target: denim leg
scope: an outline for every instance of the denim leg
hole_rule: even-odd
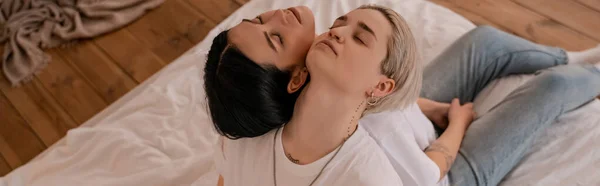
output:
[[[488,83],[497,78],[512,74],[533,73],[539,70],[567,63],[566,53],[562,49],[540,45],[501,31],[489,26],[480,26],[466,34],[454,43],[426,67],[424,71],[422,97],[441,102],[450,103],[453,98],[460,98],[462,103],[473,101],[475,97]]]
[[[532,144],[534,138],[544,129],[554,122],[559,115],[572,110],[594,99],[600,92],[600,71],[593,66],[568,65],[556,67],[541,71],[531,80],[518,88],[510,94],[487,114],[474,121],[467,130],[456,161],[451,168],[449,175],[452,185],[480,186],[497,185],[519,162]]]

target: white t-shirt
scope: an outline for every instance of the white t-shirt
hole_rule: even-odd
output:
[[[334,154],[337,149],[324,157],[310,164],[304,165],[295,164],[288,160],[284,153],[281,141],[281,130],[274,141],[275,130],[259,137],[230,140],[222,138],[216,146],[215,163],[218,171],[223,177],[225,186],[273,186],[274,160],[276,161],[277,179],[277,186],[307,186],[318,174],[326,163]],[[360,125],[357,130],[346,142],[340,151],[325,168],[323,172],[313,185],[339,186],[388,186],[401,186],[402,182],[384,153]],[[273,155],[273,147],[275,147],[275,159]]]
[[[424,149],[436,140],[437,137],[433,125],[422,112],[416,103],[403,110],[389,111],[367,115],[360,120],[361,125],[378,144],[388,157],[392,165],[400,177],[404,185],[430,186],[435,185],[441,186],[450,185],[447,176],[438,183],[440,172],[439,167],[424,153]]]

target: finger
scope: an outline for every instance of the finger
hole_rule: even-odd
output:
[[[470,103],[466,103],[465,105],[462,105],[468,108],[472,108],[471,109],[473,108],[473,104],[469,102]]]
[[[458,98],[454,98],[451,103],[451,107],[454,106],[460,106],[460,100]]]

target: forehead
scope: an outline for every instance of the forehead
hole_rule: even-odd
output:
[[[383,36],[383,38],[387,38],[391,35],[392,29],[391,25],[387,18],[385,17],[383,13],[379,11],[374,9],[370,9],[366,8],[367,9],[356,9],[352,11],[345,15],[349,21],[359,21],[363,22],[370,27],[374,31],[377,36]]]
[[[245,22],[241,22],[241,23],[230,29],[228,33],[228,39],[229,43],[238,49],[247,57],[256,63],[260,65],[265,65],[275,60],[276,56],[275,54],[269,46],[265,38],[262,30],[257,26],[250,23]]]

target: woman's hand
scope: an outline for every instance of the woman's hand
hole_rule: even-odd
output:
[[[448,113],[449,125],[445,132],[434,142],[430,146],[425,149],[425,154],[440,168],[440,175],[439,180],[443,179],[450,169],[455,159],[464,136],[467,129],[472,122],[476,114],[473,109],[472,103],[467,103],[463,105],[460,105],[459,99],[453,99]]]
[[[453,99],[449,110],[448,117],[450,125],[450,127],[455,126],[465,130],[468,128],[474,119],[476,115],[477,114],[473,111],[473,107],[472,103],[467,103],[463,105],[460,105],[460,102],[458,98],[454,98],[456,99]]]
[[[431,121],[437,126],[442,129],[446,129],[448,126],[449,121],[448,120],[448,114],[450,106],[450,104],[446,103],[437,102],[435,101],[423,98],[419,98],[417,102],[418,105],[421,110],[427,118]]]

